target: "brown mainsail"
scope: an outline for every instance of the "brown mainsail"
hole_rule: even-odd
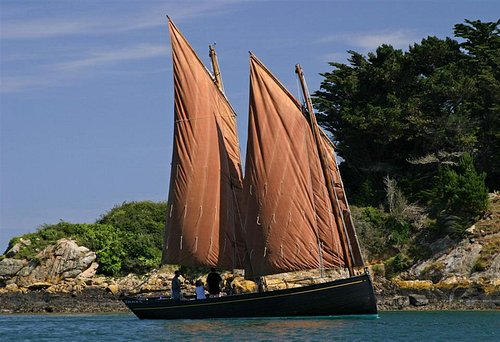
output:
[[[351,254],[343,247],[344,242],[339,234],[339,221],[335,216],[320,159],[319,152],[308,118],[304,114],[300,104],[256,57],[251,54],[250,61],[250,99],[248,140],[245,169],[244,192],[244,204],[245,220],[243,226],[250,261],[245,273],[247,277],[318,268],[346,267],[348,259],[352,264]]]
[[[164,238],[163,263],[191,266],[217,266],[223,268],[241,267],[243,244],[240,234],[240,222],[238,216],[238,204],[241,193],[242,179],[239,145],[234,111],[224,95],[214,82],[212,76],[173,22],[169,19],[174,75],[174,109],[175,121],[169,197],[169,209]]]

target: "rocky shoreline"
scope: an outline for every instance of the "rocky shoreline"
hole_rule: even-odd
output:
[[[0,314],[43,314],[63,314],[102,313],[112,313],[129,312],[128,308],[123,304],[119,297],[109,292],[102,290],[92,290],[83,291],[77,295],[69,293],[50,293],[42,290],[25,292],[27,293],[12,292],[0,294]]]
[[[96,274],[98,267],[95,253],[69,239],[62,239],[42,250],[35,259],[29,260],[16,257],[21,249],[31,241],[22,240],[0,258],[0,314],[35,313],[107,313],[130,312],[121,299],[127,295],[156,296],[170,296],[169,289],[174,267],[165,267],[142,276],[131,274],[120,278],[106,277]],[[436,242],[433,248],[434,255],[431,259],[420,262],[407,271],[389,279],[385,275],[383,264],[370,267],[379,310],[500,310],[500,256],[497,248],[500,244],[499,221],[496,217],[482,224],[471,227],[468,238],[457,244],[446,238]],[[317,272],[299,272],[265,277],[268,290],[273,290],[308,285],[347,276],[341,272],[331,271],[326,279],[320,277]],[[258,291],[254,282],[244,280],[241,274],[232,274],[227,272],[222,275],[228,288],[235,287],[241,293]],[[183,284],[183,292],[188,296],[194,294],[194,283],[197,278],[205,279],[206,275],[186,275]],[[488,255],[484,250],[490,251]]]
[[[78,292],[50,292],[45,289],[30,290],[25,292],[19,291],[12,292],[3,291],[0,295],[0,314],[71,314],[94,313],[125,313],[130,312],[120,299],[124,298],[124,293],[114,293],[108,288],[86,288]],[[377,298],[379,311],[410,310],[500,310],[500,297],[498,293],[487,294],[477,287],[473,286],[469,288],[442,290],[438,290],[403,288],[392,282],[379,283],[375,281],[374,286]],[[168,290],[155,293],[151,292],[147,295],[168,294]]]

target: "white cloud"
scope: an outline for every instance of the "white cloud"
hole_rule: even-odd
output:
[[[46,20],[39,19],[30,21],[14,20],[4,21],[1,26],[0,38],[5,39],[44,38],[65,35],[69,35],[94,31],[98,29],[94,23],[87,21],[81,21],[53,20]]]
[[[30,77],[28,76],[4,77],[2,76],[0,84],[0,93],[10,93],[23,91],[34,88],[44,87],[49,85],[51,83],[46,79],[35,76]]]
[[[166,14],[170,15],[175,22],[180,22],[201,16],[220,14],[229,9],[230,5],[234,5],[247,0],[239,1],[224,0],[210,1],[185,1],[171,0],[148,8],[132,15],[125,12],[91,14],[76,16],[71,19],[57,17],[47,18],[36,18],[37,11],[33,11],[33,15],[29,17],[17,11],[10,11],[10,15],[2,15],[0,38],[4,40],[25,39],[36,39],[77,35],[98,35],[131,31],[152,28],[166,25]]]
[[[29,6],[18,3],[7,6],[3,4],[0,13],[0,40],[4,43],[1,57],[2,69],[0,92],[5,93],[18,92],[73,83],[90,76],[93,69],[104,65],[108,67],[121,63],[143,60],[169,55],[169,48],[164,44],[146,43],[142,42],[123,46],[124,39],[135,39],[134,31],[163,26],[165,30],[167,26],[166,13],[177,23],[202,16],[219,15],[238,9],[237,5],[249,0],[180,1],[176,0],[163,0],[165,1],[148,3],[148,7],[138,6],[138,10],[101,7],[99,1],[89,5],[76,3],[75,16],[68,20],[67,12],[56,10],[57,6],[47,7],[37,4]],[[62,38],[62,40],[47,43],[43,40],[51,38]],[[142,68],[137,73],[149,73],[152,69]],[[34,59],[25,69],[27,59]],[[95,47],[84,48],[81,42]],[[129,8],[136,4],[131,2]],[[131,34],[124,35],[124,31]],[[118,48],[110,47],[111,41],[113,46]],[[29,47],[29,51],[22,48]],[[19,40],[22,44],[16,45]]]
[[[90,67],[94,67],[102,65],[118,63],[124,61],[138,60],[167,55],[170,49],[163,45],[139,44],[141,45],[129,47],[125,49],[93,52],[87,57],[67,62],[60,63],[56,65],[56,68],[68,71],[74,71]]]
[[[90,69],[105,65],[108,66],[127,61],[142,60],[144,59],[165,56],[169,54],[170,49],[164,45],[142,44],[135,46],[130,46],[126,48],[109,50],[103,50],[81,53],[87,57],[54,64],[47,64],[42,68],[36,70],[34,74],[30,75],[8,76],[2,74],[0,85],[0,93],[8,93],[19,92],[43,87],[58,86],[67,83],[68,79],[73,80],[88,76],[88,69]],[[146,70],[141,73],[147,73]]]

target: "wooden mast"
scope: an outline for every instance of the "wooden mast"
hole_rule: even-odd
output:
[[[215,84],[225,97],[224,89],[222,81],[220,69],[218,63],[217,56],[215,50],[215,42],[213,45],[209,45],[209,56],[211,60],[213,72],[214,82]],[[236,269],[235,265],[237,256],[236,249],[236,230],[235,232],[236,227],[233,227],[233,237],[234,243],[233,250],[234,248],[233,261],[233,274]],[[237,197],[235,191],[234,185],[231,185],[232,192],[233,194],[233,198],[238,205]],[[239,214],[233,213],[233,215],[236,215],[239,223],[242,220]],[[239,208],[237,212],[239,213]]]
[[[338,203],[338,197],[333,186],[333,180],[331,175],[328,171],[328,166],[324,155],[324,151],[321,147],[320,140],[321,139],[318,126],[309,94],[301,66],[297,63],[296,68],[296,72],[299,78],[309,117],[311,127],[318,150],[319,157],[325,178],[327,187],[333,210],[334,210],[337,224],[343,228],[338,230],[343,242],[342,246],[350,276],[354,275],[352,250],[347,231],[346,230],[346,226],[343,215]]]
[[[209,54],[211,61],[213,69],[214,79],[215,83],[220,90],[224,93],[224,89],[221,77],[220,70],[218,65],[217,56],[214,48],[215,44],[213,45],[209,45]]]

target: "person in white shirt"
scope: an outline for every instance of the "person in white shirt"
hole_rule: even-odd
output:
[[[198,279],[195,284],[196,288],[195,287],[196,295],[196,299],[206,299],[205,290],[203,284],[203,282],[199,279]]]

